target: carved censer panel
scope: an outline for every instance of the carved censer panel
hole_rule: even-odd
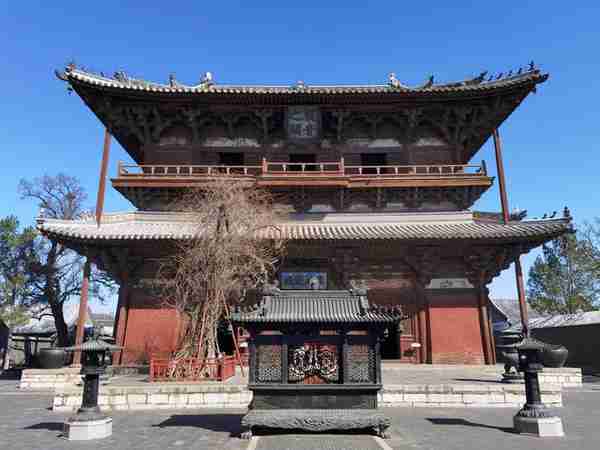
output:
[[[304,384],[310,384],[333,383],[339,382],[339,365],[338,348],[336,345],[308,342],[302,345],[290,346],[288,353],[288,381]]]

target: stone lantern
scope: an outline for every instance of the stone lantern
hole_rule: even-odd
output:
[[[544,352],[546,348],[545,344],[527,336],[521,343],[517,345],[518,357],[518,370],[524,373],[526,399],[526,403],[520,411],[514,416],[514,427],[517,432],[522,433],[531,434],[543,437],[559,437],[564,435],[562,423],[561,419],[548,408],[541,400],[541,395],[538,375],[543,369]]]
[[[96,333],[93,338],[80,345],[64,348],[69,352],[81,352],[81,373],[84,377],[82,404],[75,415],[67,419],[64,425],[64,436],[69,440],[88,440],[104,438],[112,435],[112,418],[101,413],[98,404],[98,397],[100,377],[105,371],[108,364],[108,360],[110,352],[121,351],[122,347],[109,344],[99,339]]]

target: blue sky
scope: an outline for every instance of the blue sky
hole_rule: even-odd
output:
[[[65,85],[54,77],[53,71],[71,60],[90,69],[110,73],[123,69],[131,75],[164,82],[172,72],[181,82],[195,83],[205,71],[212,71],[216,82],[227,83],[339,83],[383,83],[392,70],[404,83],[417,84],[433,73],[438,81],[462,79],[486,70],[496,73],[518,68],[533,59],[551,76],[501,127],[510,206],[529,210],[530,218],[569,206],[578,224],[600,215],[598,204],[600,155],[598,140],[600,9],[597,2],[538,2],[528,1],[482,2],[353,2],[332,0],[316,2],[249,1],[191,2],[114,1],[92,2],[35,2],[25,0],[0,4],[0,50],[3,62],[0,77],[3,93],[0,107],[2,162],[0,215],[17,214],[23,223],[31,223],[36,213],[35,204],[19,201],[16,189],[19,178],[62,172],[78,174],[90,195],[90,206],[95,198],[103,130],[99,122],[75,95],[68,96]],[[496,279],[491,287],[492,297],[515,297],[513,272],[509,269]],[[116,191],[108,189],[106,209],[113,212],[132,208]],[[499,210],[498,192],[495,186],[475,206],[481,210]],[[115,175],[117,160],[129,161],[128,155],[115,143],[112,148],[110,174]],[[485,159],[494,172],[493,146],[490,140],[473,159]],[[528,254],[523,260],[526,272],[534,257]]]

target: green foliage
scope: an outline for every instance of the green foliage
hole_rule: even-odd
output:
[[[26,309],[20,306],[15,307],[9,306],[0,306],[0,319],[4,324],[10,328],[20,326],[26,324],[29,320],[29,316],[27,313]]]
[[[35,243],[36,233],[32,227],[27,227],[21,230],[18,219],[12,215],[0,220],[0,308],[10,307],[13,314],[16,306],[25,304],[31,299],[32,287],[31,267],[37,259]]]
[[[600,298],[600,248],[594,234],[598,235],[598,229],[588,224],[581,233],[569,234],[556,239],[543,246],[543,254],[537,257],[529,272],[528,289],[528,301],[532,308],[541,313],[558,314],[569,314],[596,309]]]

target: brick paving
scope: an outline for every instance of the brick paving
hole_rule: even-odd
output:
[[[189,449],[216,449],[229,450],[246,449],[249,442],[238,439],[240,418],[244,410],[154,411],[130,413],[116,412],[112,414],[114,421],[114,436],[108,439],[86,442],[69,442],[58,437],[66,415],[53,412],[48,409],[51,403],[51,395],[16,390],[17,380],[0,379],[0,449],[29,450],[80,449],[144,450]],[[567,389],[564,394],[565,406],[559,410],[564,423],[566,438],[542,439],[519,435],[512,433],[512,417],[517,410],[510,408],[497,409],[491,408],[386,408],[385,412],[392,417],[391,439],[385,442],[393,449],[435,449],[460,450],[478,448],[493,450],[510,448],[529,450],[541,449],[548,450],[579,450],[596,449],[600,440],[600,385],[598,377],[587,377],[583,387]],[[255,450],[286,449],[363,449],[378,448],[374,439],[368,436],[352,435],[319,435],[280,434],[260,437]]]

